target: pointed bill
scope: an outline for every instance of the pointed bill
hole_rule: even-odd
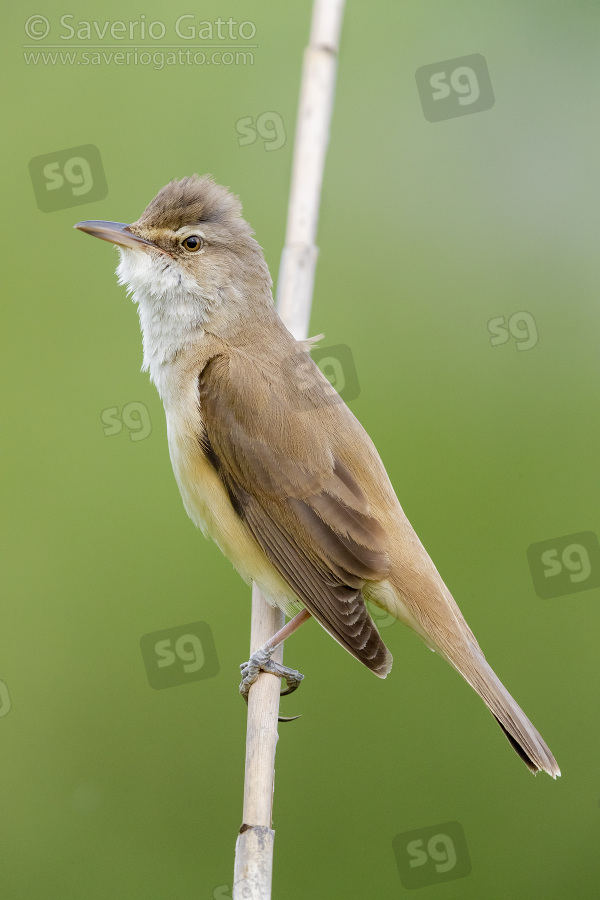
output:
[[[117,245],[134,249],[153,248],[161,252],[165,252],[153,242],[147,240],[132,232],[129,224],[108,221],[96,220],[89,220],[77,223],[74,228],[96,237],[113,243]]]

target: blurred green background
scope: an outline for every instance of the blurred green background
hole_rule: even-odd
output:
[[[310,622],[286,646],[286,660],[307,675],[300,691],[282,709],[303,718],[281,730],[276,762],[274,898],[396,898],[405,894],[392,844],[404,834],[456,821],[463,828],[471,873],[448,881],[428,861],[415,895],[423,898],[598,897],[600,778],[598,700],[599,567],[590,544],[591,575],[552,599],[537,597],[527,557],[529,545],[556,540],[558,558],[570,535],[598,531],[599,111],[598,4],[582,2],[387,2],[347,5],[318,239],[320,248],[311,331],[350,348],[361,392],[350,404],[376,442],[405,510],[498,673],[547,740],[562,767],[563,779],[531,778],[474,692],[444,663],[397,623],[382,633],[396,659],[392,675],[381,683]],[[3,464],[4,560],[0,667],[1,899],[229,898],[243,787],[245,708],[237,693],[239,663],[248,656],[250,593],[228,562],[196,531],[184,512],[169,464],[162,404],[141,365],[141,342],[135,309],[115,280],[116,251],[71,229],[82,218],[134,221],[164,182],[206,171],[238,193],[276,279],[284,234],[302,54],[309,34],[310,3],[207,2],[199,6],[121,1],[64,5],[49,1],[6,11],[3,32],[5,155],[2,364],[4,393]],[[252,64],[171,65],[25,61],[23,45],[116,52],[121,44],[189,46],[173,25],[184,14],[186,25],[229,18],[254,24]],[[425,117],[414,75],[419,67],[474,54],[486,59],[496,103],[483,111],[431,123]],[[143,635],[205,621],[215,640],[219,674],[160,690],[150,686],[139,644]],[[38,207],[28,167],[30,160],[90,144],[99,149],[109,191],[104,198],[43,213]],[[60,17],[70,22],[161,21],[167,29],[163,40],[69,39]],[[112,434],[101,417],[129,403],[152,424],[144,440],[126,426]],[[487,322],[527,312],[499,343]],[[44,40],[26,37],[25,21],[39,14],[52,28]],[[262,136],[242,130],[266,111]]]

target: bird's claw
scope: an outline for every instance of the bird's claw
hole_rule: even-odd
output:
[[[263,647],[253,653],[248,661],[240,665],[242,680],[238,689],[247,704],[250,687],[256,680],[261,671],[269,673],[286,680],[287,689],[281,692],[281,696],[288,695],[297,689],[304,677],[300,672],[276,662],[271,659],[272,649]],[[300,716],[292,717],[278,717],[279,722],[292,721]]]

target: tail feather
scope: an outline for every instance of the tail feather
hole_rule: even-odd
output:
[[[560,769],[552,753],[537,730],[504,686],[486,660],[478,646],[477,649],[470,648],[471,652],[456,654],[452,659],[448,653],[443,653],[448,660],[474,689],[484,701],[496,719],[514,749],[532,772],[544,771],[554,778],[561,775]]]
[[[533,774],[537,774],[540,770],[539,766],[528,755],[524,749],[504,726],[498,717],[494,717],[498,723],[513,748]]]
[[[363,593],[371,600],[414,630],[431,649],[441,654],[463,677],[480,696],[496,719],[514,749],[532,772],[544,771],[554,778],[561,775],[557,762],[541,736],[491,668],[455,602],[420,544],[422,550],[420,571],[425,576],[419,592],[414,591],[414,577],[411,588],[402,569],[396,572],[393,581],[369,583]]]

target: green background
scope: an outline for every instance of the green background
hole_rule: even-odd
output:
[[[583,2],[359,2],[347,7],[318,238],[320,251],[310,331],[351,348],[361,390],[350,405],[375,440],[402,504],[497,672],[547,740],[564,772],[561,780],[529,775],[476,695],[446,664],[399,624],[383,631],[396,663],[387,681],[377,680],[311,622],[288,642],[285,659],[307,675],[300,692],[283,702],[283,711],[303,718],[281,729],[276,763],[274,896],[282,899],[404,897],[392,847],[394,836],[454,820],[462,825],[471,861],[471,875],[411,892],[422,898],[596,897],[599,889],[598,641],[600,588],[543,600],[536,596],[525,553],[530,544],[598,528],[599,106],[598,4]],[[3,225],[3,479],[4,547],[0,673],[13,707],[0,721],[0,892],[1,900],[228,897],[242,797],[246,708],[237,694],[238,664],[248,656],[250,591],[215,547],[186,518],[170,468],[161,402],[141,367],[137,312],[115,280],[116,251],[71,229],[82,218],[134,221],[164,182],[207,171],[239,194],[276,278],[284,234],[301,61],[309,30],[310,5],[259,2],[140,4],[124,1],[64,5],[42,2],[6,13],[2,35],[5,141]],[[26,17],[45,14],[55,30],[65,12],[80,20],[162,20],[171,32],[178,15],[252,21],[256,28],[253,66],[25,65]],[[420,66],[475,53],[487,59],[496,105],[486,111],[431,124],[423,113],[413,74]],[[159,691],[149,686],[139,644],[142,635],[200,620],[212,628],[220,667],[218,676]],[[37,207],[28,169],[31,158],[87,144],[99,147],[108,185],[106,198],[46,214]],[[533,315],[540,338],[535,348],[519,353],[514,340],[492,347],[487,321],[521,311]],[[153,432],[143,441],[104,433],[101,411],[135,402],[148,408]],[[288,132],[284,147],[268,153],[262,140],[240,147],[236,121],[275,110]]]

